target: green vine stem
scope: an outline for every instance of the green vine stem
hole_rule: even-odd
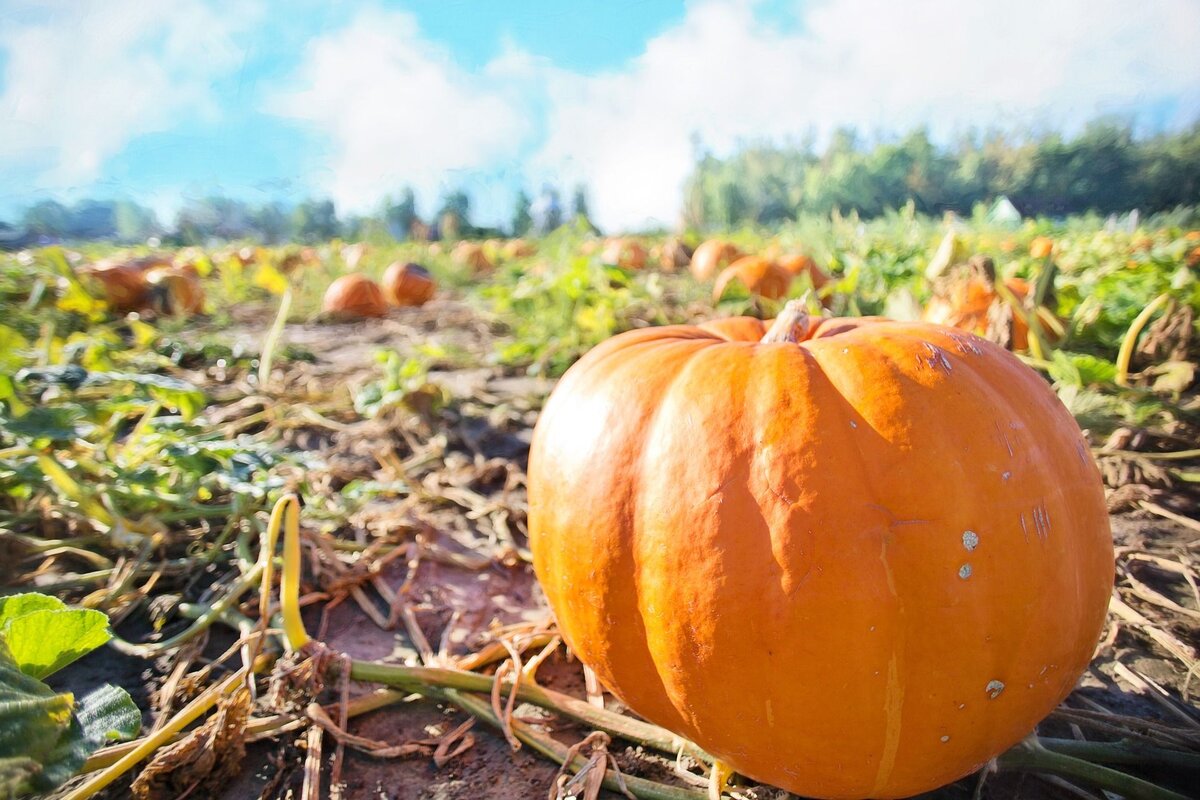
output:
[[[1200,772],[1200,754],[1179,751],[1144,745],[1132,740],[1124,740],[1117,742],[1097,742],[1039,737],[1039,744],[1053,752],[1097,763],[1152,766],[1163,766]]]
[[[1116,364],[1117,369],[1114,381],[1118,386],[1127,387],[1128,383],[1129,371],[1134,349],[1141,331],[1157,311],[1171,299],[1169,293],[1164,293],[1157,297],[1138,314],[1131,324],[1119,348]]]
[[[1130,800],[1188,800],[1185,796],[1130,775],[1060,752],[1056,752],[1044,746],[1036,736],[1031,736],[996,759],[998,769],[1039,772],[1053,774],[1061,777],[1074,778],[1093,786],[1122,795]]]
[[[570,718],[614,736],[636,742],[668,754],[683,753],[699,761],[708,762],[713,758],[691,742],[660,727],[594,706],[582,700],[523,681],[518,690],[518,699]],[[431,688],[487,694],[491,692],[494,680],[491,676],[458,670],[432,667],[413,667],[354,660],[351,667],[351,679],[401,688],[411,692],[425,694]]]

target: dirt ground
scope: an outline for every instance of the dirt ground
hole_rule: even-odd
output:
[[[368,323],[292,325],[286,330],[287,343],[312,354],[311,363],[294,363],[279,372],[290,396],[302,396],[336,425],[295,418],[274,423],[280,446],[314,456],[331,492],[352,480],[405,481],[417,488],[409,496],[373,499],[346,525],[305,523],[348,541],[369,542],[379,537],[420,543],[408,557],[391,560],[377,578],[406,604],[430,648],[456,655],[472,651],[498,626],[538,626],[549,616],[524,550],[524,474],[530,431],[551,382],[528,378],[489,363],[497,327],[468,308],[449,300]],[[1195,662],[1200,618],[1195,590],[1170,563],[1194,564],[1200,534],[1192,527],[1118,498],[1111,526],[1119,557],[1118,592],[1129,613],[1111,613],[1105,641],[1065,707],[1157,720],[1193,733],[1200,748],[1200,721],[1186,664]],[[498,732],[478,724],[472,731],[474,745],[438,769],[427,754],[381,760],[347,750],[343,771],[343,797],[358,800],[502,800],[546,797],[558,767],[523,748],[515,753]],[[348,392],[377,376],[374,353],[383,347],[407,351],[423,342],[468,355],[469,369],[434,369],[429,380],[441,386],[450,402],[426,415],[401,410],[370,421],[341,421],[332,409],[348,401]],[[404,624],[384,630],[346,595],[333,608],[308,607],[308,624],[333,650],[371,659],[417,664],[419,645]],[[302,732],[251,745],[242,769],[218,796],[224,799],[298,796],[303,776]],[[415,697],[350,721],[351,733],[393,743],[439,735],[458,725],[466,715],[436,702]],[[165,667],[104,650],[61,674],[60,685],[103,679],[125,685],[144,708]],[[1079,790],[1061,781],[1027,774],[989,775],[979,796],[986,798],[1080,797]],[[611,748],[624,772],[684,786],[672,762],[616,741]],[[582,669],[559,652],[537,674],[543,686],[584,697]],[[572,745],[589,732],[524,705],[517,716],[543,719],[558,740]],[[1195,519],[1197,507],[1192,495],[1154,492],[1153,501],[1167,511]],[[1197,776],[1167,772],[1141,773],[1191,796],[1200,796]],[[255,349],[263,334],[260,324],[247,321],[217,334]],[[979,781],[974,775],[929,796],[971,798]],[[1080,731],[1069,721],[1051,718],[1041,732],[1069,738]],[[364,583],[366,597],[383,617],[391,611],[386,597]],[[759,799],[788,797],[776,790],[746,785],[740,796]],[[327,592],[336,569],[310,578],[313,590]],[[233,638],[215,633],[206,652],[220,652]],[[210,372],[198,376],[220,396],[223,386]],[[323,564],[319,551],[310,551],[314,564]],[[119,786],[108,797],[129,796]],[[354,694],[375,688],[355,684]]]

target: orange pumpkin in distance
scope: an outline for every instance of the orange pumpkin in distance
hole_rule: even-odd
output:
[[[1039,236],[1032,241],[1030,247],[1030,255],[1034,258],[1045,258],[1049,256],[1053,253],[1054,243],[1049,237]]]
[[[137,268],[123,263],[109,263],[101,262],[80,269],[80,274],[91,278],[98,284],[102,296],[109,307],[118,312],[136,311],[144,306],[148,292],[145,272]]]
[[[721,240],[707,240],[697,247],[691,257],[690,268],[693,275],[697,280],[703,282],[713,279],[720,271],[744,255],[734,244]]]
[[[387,314],[388,307],[381,287],[371,279],[359,273],[349,273],[338,278],[330,284],[323,298],[323,311],[336,317],[347,318],[381,317]]]
[[[487,274],[493,271],[495,265],[486,254],[482,246],[472,242],[459,242],[451,252],[451,257],[454,262],[460,265],[469,267],[475,275]]]
[[[406,263],[397,261],[390,265],[383,274],[381,284],[386,300],[395,306],[421,306],[433,297],[436,286],[431,274],[423,267],[414,263]]]
[[[678,237],[669,237],[661,246],[657,260],[661,269],[668,272],[673,272],[689,266],[691,261],[692,251],[685,241]]]
[[[205,297],[204,292],[194,267],[160,267],[149,270],[146,274],[146,281],[148,292],[148,304],[158,313],[186,316],[202,313]]]
[[[607,241],[601,252],[600,259],[605,264],[614,265],[627,270],[641,270],[646,266],[648,254],[645,248],[637,241],[627,239],[615,238]]]
[[[1023,315],[1007,308],[1008,303],[997,290],[995,268],[990,258],[976,256],[967,265],[967,273],[958,277],[950,276],[950,281],[940,284],[921,315],[923,321],[950,326],[983,336],[1016,351],[1026,350],[1029,346],[1029,325]],[[1030,306],[1035,287],[1023,278],[1014,277],[1003,280],[1005,287],[1021,305],[1024,314],[1037,313],[1043,337],[1052,342],[1058,339],[1054,328],[1062,324],[1049,307],[1043,307],[1033,311]],[[997,311],[1007,311],[1012,325],[996,325]]]
[[[742,283],[752,294],[769,299],[778,299],[786,295],[793,276],[773,261],[759,256],[746,256],[739,259],[721,272],[714,284],[713,295],[714,302],[720,300],[730,283],[736,280]]]
[[[1113,552],[1101,478],[1077,425],[1044,380],[1005,350],[967,333],[923,323],[824,320],[814,328],[789,306],[763,341],[757,321],[729,334],[690,325],[628,331],[597,346],[573,366],[556,386],[536,425],[529,459],[529,534],[535,569],[567,644],[613,693],[643,717],[687,737],[740,773],[803,796],[821,798],[905,798],[962,778],[1019,741],[1069,693],[1093,655],[1113,583]]]
[[[529,257],[536,254],[536,248],[529,242],[520,238],[505,241],[501,249],[501,254],[503,258],[510,260]]]
[[[778,265],[795,278],[807,274],[811,281],[813,288],[819,290],[830,282],[829,276],[821,270],[810,256],[802,254],[788,254],[777,259]]]

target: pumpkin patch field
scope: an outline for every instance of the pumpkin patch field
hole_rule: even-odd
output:
[[[1200,796],[1200,223],[1185,212],[1137,221],[1080,217],[1013,224],[931,219],[913,213],[804,219],[777,229],[606,237],[568,225],[540,239],[433,242],[377,240],[263,247],[242,243],[196,248],[47,247],[0,255],[0,797],[117,798],[657,798],[1183,798]]]

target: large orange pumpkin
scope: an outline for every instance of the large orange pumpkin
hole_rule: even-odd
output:
[[[714,301],[719,300],[730,283],[736,280],[740,282],[753,294],[769,299],[778,299],[786,294],[793,276],[775,262],[759,256],[747,256],[739,259],[721,272],[714,284],[713,295]]]
[[[690,266],[691,272],[696,279],[703,282],[712,279],[724,268],[744,255],[734,244],[721,240],[708,240],[698,246],[692,255]]]
[[[383,292],[378,284],[360,273],[349,273],[338,278],[330,284],[323,298],[323,312],[343,318],[369,317],[381,317],[386,315],[388,308]]]
[[[566,642],[612,692],[639,714],[692,740],[740,773],[804,796],[823,798],[907,797],[959,779],[1019,741],[1069,693],[1093,654],[1113,583],[1113,553],[1100,476],[1074,420],[1042,379],[1008,352],[971,334],[923,323],[826,320],[811,326],[790,307],[763,342],[759,322],[635,329],[600,344],[569,370],[548,400],[534,433],[528,473],[530,542],[536,571]]]
[[[396,306],[421,306],[432,298],[436,287],[431,274],[423,267],[414,263],[406,263],[397,261],[390,265],[385,271],[382,277],[382,287],[386,300]]]

